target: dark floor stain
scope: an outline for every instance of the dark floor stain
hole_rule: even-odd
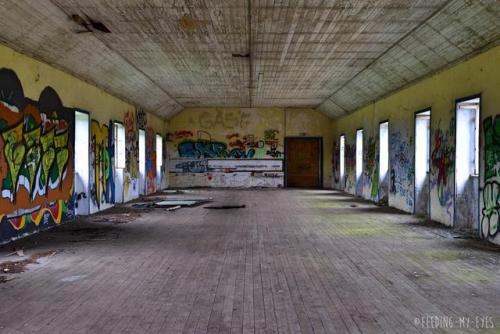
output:
[[[68,241],[72,242],[98,241],[114,240],[119,238],[119,233],[111,228],[101,227],[83,227],[69,230],[64,232],[69,234],[74,237]]]
[[[247,206],[245,205],[212,205],[210,206],[206,206],[203,208],[208,209],[217,209],[221,210],[226,209],[237,209],[244,208]]]

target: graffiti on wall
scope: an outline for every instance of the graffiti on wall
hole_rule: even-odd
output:
[[[272,128],[264,129],[261,135],[257,136],[251,133],[240,134],[237,130],[238,126],[247,126],[247,117],[242,113],[225,112],[220,110],[214,113],[201,113],[198,120],[201,130],[196,131],[188,130],[180,130],[166,134],[170,140],[169,147],[174,154],[170,161],[169,172],[174,174],[171,180],[172,185],[185,185],[185,181],[192,186],[202,184],[216,187],[218,183],[214,180],[219,180],[219,174],[238,175],[235,179],[231,178],[233,186],[237,184],[241,186],[251,186],[259,184],[266,185],[279,185],[283,183],[282,179],[278,181],[274,180],[267,182],[271,177],[261,175],[262,170],[246,170],[241,173],[236,173],[236,169],[229,166],[215,170],[208,168],[209,159],[216,159],[222,163],[227,159],[234,162],[238,161],[247,166],[243,161],[254,162],[266,160],[283,159],[282,142],[279,129]],[[205,129],[218,127],[223,129],[216,139]],[[282,172],[277,178],[283,178]],[[192,180],[191,184],[185,180]]]
[[[135,123],[135,117],[134,112],[130,111],[125,114],[124,118],[124,122],[126,149],[126,153],[125,157],[126,161],[126,168],[132,178],[137,178],[138,174],[138,159],[139,154],[138,149],[138,130]]]
[[[347,191],[353,191],[356,185],[355,177],[356,159],[356,149],[355,144],[348,144],[346,137],[345,150],[345,180],[344,189]]]
[[[138,129],[145,129],[147,124],[147,116],[144,110],[140,108],[138,108],[136,112],[136,124]]]
[[[264,139],[263,143],[269,147],[266,151],[266,155],[273,158],[281,158],[283,153],[278,150],[279,140],[278,136],[279,132],[279,130],[273,129],[266,129],[264,132]],[[259,140],[259,147],[262,146]]]
[[[177,145],[178,155],[182,158],[192,159],[209,158],[249,159],[258,158],[281,158],[284,154],[278,149],[279,145],[278,130],[270,129],[265,130],[263,139],[256,139],[254,135],[244,135],[242,136],[238,133],[231,133],[226,135],[227,142],[214,140],[208,132],[204,131],[198,131],[198,138],[191,138],[192,131],[177,131],[183,134],[182,139]],[[173,136],[176,136],[174,132]]]
[[[431,186],[437,190],[438,197],[440,205],[445,208],[449,217],[452,217],[453,197],[453,192],[454,156],[454,138],[453,134],[454,124],[454,120],[452,120],[448,129],[444,130],[440,127],[441,122],[439,121],[436,129],[434,132],[434,136],[433,147],[431,155],[431,174],[432,178],[431,182]]]
[[[217,109],[216,112],[212,112],[206,111],[200,113],[198,117],[198,123],[201,129],[212,129],[218,126],[228,130],[238,127],[244,128],[242,125],[247,117],[247,115],[242,113],[241,115],[229,111]]]
[[[335,140],[333,141],[332,150],[332,172],[334,183],[334,185],[338,185],[340,181],[340,144],[339,146]]]
[[[481,232],[483,238],[495,238],[499,232],[500,214],[500,116],[496,115],[494,118],[490,116],[483,121],[484,141],[484,157],[485,161],[484,172],[484,181],[483,200],[481,224]]]
[[[146,193],[148,194],[156,192],[157,188],[157,184],[156,155],[156,135],[154,131],[151,127],[148,127],[146,133],[146,162],[145,160],[146,166],[145,170],[146,172]]]
[[[193,136],[193,132],[191,131],[186,131],[182,130],[184,131],[177,131],[173,133],[173,137],[176,139],[180,139],[192,137]]]
[[[208,172],[207,159],[196,159],[192,160],[172,160],[171,165],[170,172],[183,173],[204,173]]]
[[[61,223],[63,219],[71,219],[73,215],[73,185],[74,171],[73,166],[74,112],[65,108],[55,90],[50,87],[45,88],[36,102],[25,97],[21,82],[13,70],[2,68],[0,72],[0,234],[0,241]]]
[[[414,176],[413,165],[410,155],[413,150],[413,138],[410,136],[404,135],[399,131],[391,134],[390,139],[391,168],[390,173],[390,192],[399,196],[405,198],[406,204],[408,208],[413,208],[413,174]]]
[[[102,204],[113,204],[115,199],[114,168],[114,149],[113,126],[111,120],[109,124],[100,125],[99,122],[93,119],[91,122],[91,143],[90,156],[91,166],[90,189],[90,193],[93,204],[100,210]]]
[[[365,185],[371,189],[370,193],[371,199],[377,199],[378,194],[379,182],[378,163],[377,165],[378,158],[377,149],[376,151],[377,143],[374,137],[370,136],[365,146],[366,147],[364,160],[365,166],[363,181]]]
[[[129,193],[135,193],[138,191],[137,187],[138,181],[138,162],[139,158],[138,145],[138,129],[136,126],[136,117],[133,111],[128,111],[124,117],[125,141],[125,148],[126,170],[124,176],[124,193],[127,200],[130,196]]]

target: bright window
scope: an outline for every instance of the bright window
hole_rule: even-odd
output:
[[[364,130],[360,129],[356,131],[356,180],[357,182],[360,178],[362,174],[363,170],[363,131]]]
[[[384,179],[388,171],[389,157],[389,122],[385,122],[380,124],[379,131],[380,150],[379,155],[379,179],[382,180]]]
[[[163,163],[163,157],[162,152],[163,154],[162,140],[162,136],[158,135],[156,135],[156,160],[157,174],[160,174],[162,165]]]
[[[146,154],[145,149],[146,151],[145,144],[145,131],[141,129],[139,129],[139,172],[142,177],[145,177],[145,168]]]
[[[124,162],[126,161],[125,156],[125,133],[124,126],[120,123],[115,123],[114,125],[115,145],[115,164],[116,168],[125,168],[126,163]]]

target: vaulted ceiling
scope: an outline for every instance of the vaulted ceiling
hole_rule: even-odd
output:
[[[0,0],[2,15],[0,22],[0,40],[6,45],[63,69],[143,108],[164,117],[169,117],[187,106],[231,106],[248,107],[269,106],[318,108],[330,116],[339,116],[356,109],[419,78],[449,65],[478,50],[500,43],[500,0],[197,0]],[[70,18],[74,13],[86,22],[90,20],[102,22],[112,33],[105,33],[95,29],[84,29],[80,21]]]

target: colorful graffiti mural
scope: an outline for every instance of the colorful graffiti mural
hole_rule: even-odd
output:
[[[178,152],[180,157],[187,158],[239,158],[237,159],[246,158],[253,158],[255,155],[255,149],[244,150],[240,147],[235,147],[228,150],[228,145],[225,143],[217,141],[195,140],[186,140],[178,144]],[[232,145],[238,145],[238,143],[233,142]]]
[[[156,136],[154,130],[150,127],[148,127],[146,133],[146,193],[148,194],[156,192],[157,188],[157,182],[156,157]]]
[[[250,124],[253,113],[236,111],[218,110],[214,112],[202,112],[189,119],[195,125],[191,127],[176,129],[167,135],[169,141],[168,148],[171,155],[168,170],[171,174],[170,186],[218,186],[217,180],[225,179],[222,175],[236,174],[235,169],[229,167],[215,170],[210,169],[206,163],[212,159],[222,162],[228,160],[234,161],[249,160],[249,164],[253,161],[283,159],[283,137],[279,128],[261,128],[255,123]],[[280,180],[269,180],[270,176],[264,176],[262,170],[244,170],[235,178],[226,178],[232,181],[224,186],[277,186],[283,184],[283,173],[279,175]],[[238,129],[249,129],[254,129],[260,134],[242,133]],[[217,135],[213,137],[211,131],[215,131]]]
[[[186,139],[184,135],[193,133],[190,131],[177,131],[183,133],[183,140],[177,144],[177,148],[179,157],[191,159],[210,158],[226,158],[241,159],[264,158],[281,158],[283,153],[277,149],[279,148],[278,130],[269,129],[264,132],[264,139],[260,140],[256,139],[254,135],[246,135],[242,136],[238,133],[231,133],[226,135],[227,143],[222,141],[212,140],[211,135],[205,131],[198,131],[198,139]]]
[[[481,232],[483,238],[494,238],[498,235],[500,220],[500,116],[498,115],[494,118],[490,116],[483,121],[484,141],[484,160],[485,158],[484,176],[483,204],[481,212]]]
[[[72,219],[74,210],[73,189],[74,168],[73,170],[74,112],[64,107],[57,93],[50,87],[44,88],[37,102],[26,98],[20,81],[15,72],[3,67],[0,71],[0,221],[0,242],[5,241],[17,236],[61,223],[65,219]]]
[[[124,117],[125,141],[125,154],[126,166],[124,176],[123,185],[125,200],[130,199],[138,195],[138,162],[139,158],[138,143],[138,133],[136,125],[136,117],[134,111],[128,111]]]
[[[453,197],[453,192],[454,156],[454,120],[452,120],[448,129],[444,130],[440,127],[441,121],[438,122],[438,125],[434,132],[434,144],[431,155],[431,177],[432,175],[431,186],[437,190],[438,197],[440,205],[445,208],[447,213],[450,218],[452,217]]]
[[[98,121],[92,119],[91,124],[91,164],[90,193],[93,204],[100,210],[103,204],[113,204],[115,200],[114,167],[114,149],[113,126],[111,120],[109,125],[100,125]]]
[[[390,135],[390,159],[391,163],[390,178],[390,192],[405,199],[407,209],[413,208],[413,178],[414,172],[413,163],[410,155],[413,151],[413,138],[398,131]]]
[[[139,157],[138,148],[138,133],[135,121],[135,117],[134,112],[130,111],[125,114],[124,119],[125,136],[126,146],[126,169],[132,178],[137,178],[138,174],[138,155]]]
[[[136,111],[136,125],[137,129],[145,129],[147,124],[147,116],[144,110],[140,108],[139,107]]]

